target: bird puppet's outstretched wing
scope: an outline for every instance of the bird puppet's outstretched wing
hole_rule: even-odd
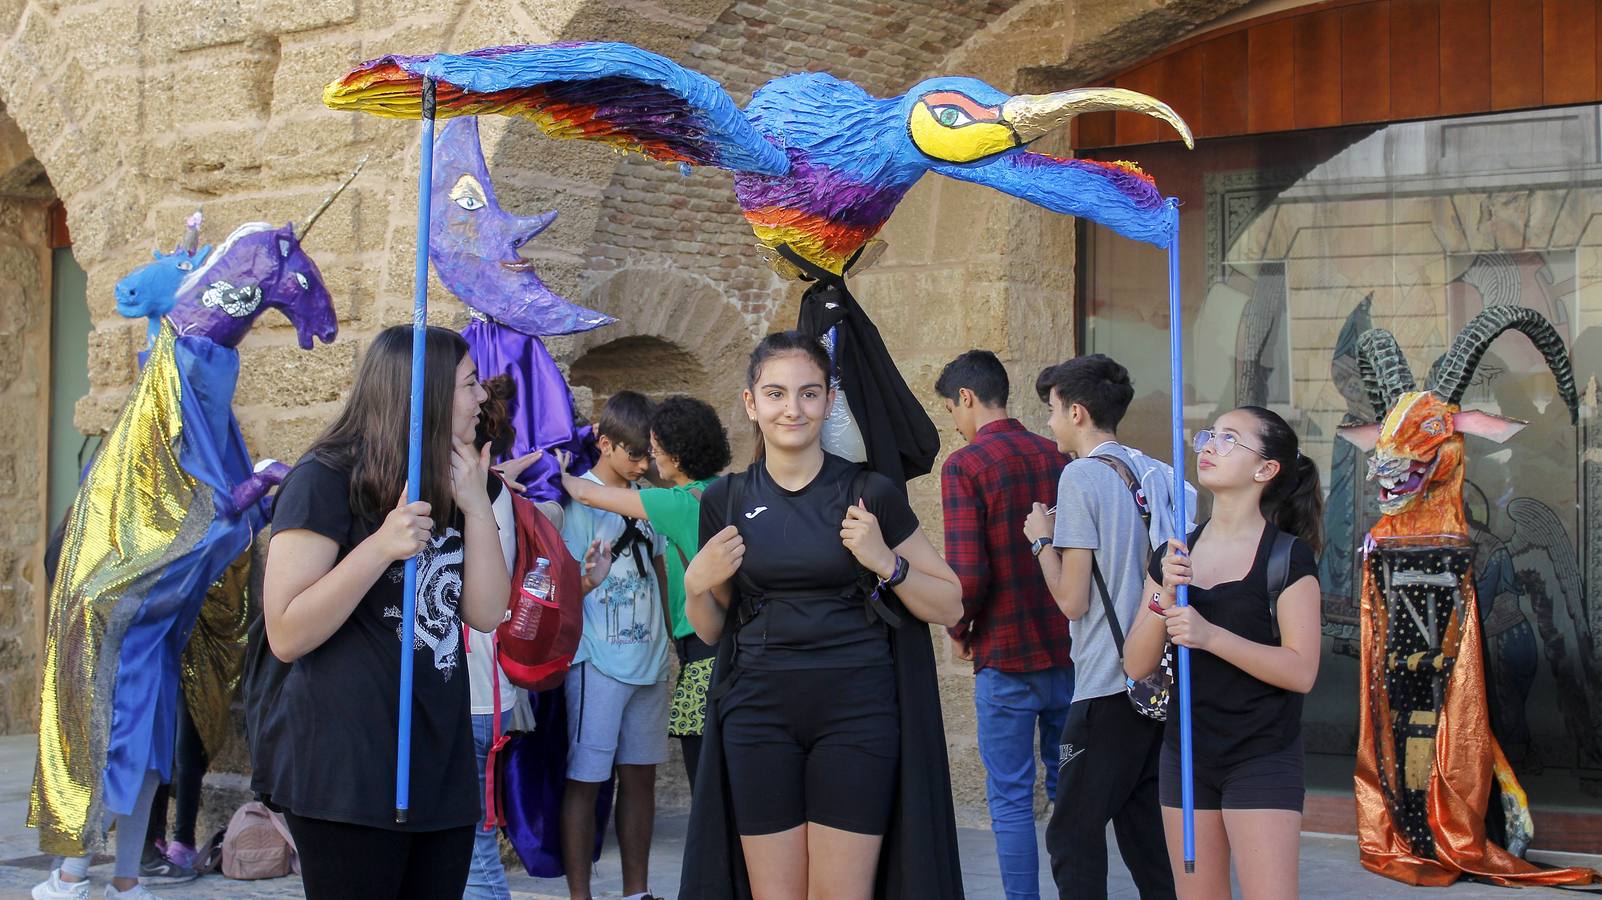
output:
[[[392,118],[420,118],[424,79],[436,81],[436,116],[442,118],[499,114],[527,117],[553,138],[594,140],[663,161],[772,175],[784,175],[790,167],[785,154],[759,134],[725,90],[715,81],[659,55],[626,44],[598,42],[488,48],[457,55],[385,56],[364,63],[325,87],[324,103],[332,109],[361,111]]]

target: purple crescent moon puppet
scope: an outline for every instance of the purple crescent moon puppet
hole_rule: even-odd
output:
[[[517,457],[536,449],[548,452],[520,478],[532,500],[565,500],[553,451],[561,448],[573,454],[575,472],[585,471],[594,461],[595,451],[590,429],[575,427],[570,389],[539,337],[584,332],[615,322],[610,316],[569,303],[542,283],[531,262],[517,252],[555,220],[555,211],[532,217],[517,217],[499,206],[482,152],[476,118],[460,118],[443,128],[435,142],[429,256],[443,284],[467,305],[474,319],[463,332],[482,377],[509,375],[516,386],[509,409],[517,434],[507,457]]]
[[[210,720],[226,720],[249,611],[243,582],[253,538],[266,521],[265,495],[289,470],[271,460],[254,467],[232,409],[239,364],[237,346],[264,310],[277,309],[294,325],[302,349],[335,339],[338,320],[320,272],[300,244],[312,222],[333,196],[301,227],[243,224],[181,282],[128,400],[82,480],[69,519],[48,603],[38,760],[28,816],[45,852],[78,857],[103,842],[103,818],[131,812],[147,771],[170,777],[180,688],[203,735]],[[196,642],[213,649],[196,658]]]

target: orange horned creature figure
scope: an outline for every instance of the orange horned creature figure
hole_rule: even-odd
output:
[[[1342,430],[1342,435],[1364,449],[1373,449],[1368,478],[1378,483],[1381,517],[1366,542],[1361,611],[1362,688],[1360,732],[1355,780],[1361,860],[1365,868],[1406,883],[1445,886],[1464,874],[1506,885],[1591,883],[1602,878],[1589,868],[1545,869],[1520,858],[1534,832],[1525,795],[1490,729],[1470,541],[1463,503],[1465,433],[1503,443],[1527,424],[1483,412],[1460,410],[1458,405],[1486,349],[1500,334],[1513,328],[1528,336],[1546,358],[1572,416],[1577,415],[1577,397],[1571,365],[1561,337],[1539,313],[1523,307],[1492,306],[1471,320],[1438,363],[1431,388],[1420,392],[1393,334],[1378,328],[1359,339],[1359,368],[1381,423]],[[1488,834],[1488,810],[1496,835]]]

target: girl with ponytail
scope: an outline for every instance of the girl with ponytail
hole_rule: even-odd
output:
[[[1182,874],[1178,715],[1170,709],[1158,781],[1167,841],[1181,899],[1230,898],[1231,854],[1245,900],[1297,896],[1300,824],[1305,791],[1301,731],[1302,696],[1312,689],[1318,669],[1321,638],[1321,596],[1315,555],[1321,547],[1322,497],[1317,466],[1300,451],[1297,435],[1277,413],[1248,405],[1225,414],[1195,437],[1199,484],[1213,494],[1213,515],[1190,535],[1187,545],[1167,546],[1154,553],[1146,585],[1147,606],[1141,610],[1125,644],[1125,673],[1138,680],[1154,672],[1170,643],[1191,648],[1196,856],[1195,874]],[[1276,546],[1288,548],[1288,566],[1274,585]],[[1178,586],[1188,585],[1189,606],[1176,606]]]

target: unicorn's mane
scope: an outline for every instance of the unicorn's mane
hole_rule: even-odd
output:
[[[275,226],[264,222],[249,222],[241,225],[216,249],[211,253],[203,265],[185,277],[179,286],[176,294],[180,297],[203,283],[211,269],[228,256],[229,252],[237,242],[251,235],[267,231],[275,230]]]

